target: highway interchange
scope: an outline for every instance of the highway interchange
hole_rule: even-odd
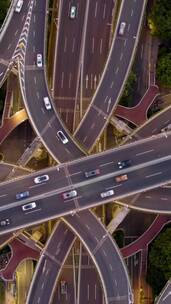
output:
[[[113,150],[84,158],[85,153],[81,146],[89,150],[106,124],[115,106],[126,78],[130,66],[129,61],[137,40],[145,6],[143,1],[133,1],[124,1],[118,22],[123,19],[130,25],[127,40],[118,38],[116,32],[114,36],[113,42],[107,65],[96,93],[98,105],[92,103],[92,108],[86,113],[93,112],[90,117],[89,124],[92,118],[97,117],[98,126],[93,125],[93,130],[85,140],[87,127],[82,127],[83,133],[80,138],[76,130],[76,142],[71,136],[60,119],[56,111],[46,111],[43,104],[43,96],[50,96],[47,82],[45,69],[38,69],[35,65],[35,53],[42,53],[45,64],[46,18],[47,5],[46,1],[34,2],[33,8],[29,26],[25,54],[19,63],[20,71],[20,83],[25,105],[33,127],[52,156],[58,161],[67,163],[53,168],[49,168],[40,173],[33,174],[27,177],[7,182],[0,185],[0,207],[2,217],[11,219],[10,227],[0,229],[2,233],[60,216],[72,213],[64,219],[74,232],[78,234],[92,256],[93,249],[100,243],[99,248],[108,248],[108,252],[112,254],[111,258],[112,262],[122,260],[116,249],[116,258],[113,257],[113,244],[102,226],[94,216],[88,211],[78,212],[83,209],[88,209],[93,206],[108,202],[111,198],[104,200],[100,198],[100,193],[107,189],[115,188],[115,194],[112,199],[121,198],[168,183],[170,179],[169,168],[171,160],[169,149],[170,134],[163,134]],[[118,285],[114,287],[103,266],[107,268],[107,263],[96,256],[93,260],[97,265],[106,295],[105,298],[107,303],[133,303],[127,274],[122,262],[118,264],[119,270],[114,269],[114,274],[121,275]],[[128,174],[129,180],[121,184],[116,184],[114,177],[121,174],[117,165],[118,161],[125,159],[125,155],[132,160],[132,166],[121,171]],[[122,72],[118,69],[117,73],[113,74],[113,67],[118,60],[116,56],[121,56],[117,49],[124,48],[129,39],[129,48],[125,48],[126,52],[120,60],[124,59],[122,66]],[[99,231],[96,242],[91,248],[86,239],[90,232],[86,228],[86,234],[84,228],[91,223],[92,219],[92,231]],[[61,194],[69,189],[74,189],[78,186],[78,197],[64,202]],[[20,206],[32,200],[37,201],[37,208],[24,214]],[[101,175],[96,178],[85,180],[84,172],[96,168],[100,168]],[[15,193],[30,189],[30,198],[19,202],[15,202]],[[34,176],[46,173],[50,178],[47,183],[37,185],[33,183]],[[69,143],[65,146],[57,137],[56,132],[62,129],[69,139]],[[25,18],[24,14],[21,20],[17,20],[21,27],[17,33],[13,43],[15,49]],[[161,211],[169,211],[169,204],[165,203]],[[153,205],[149,210],[157,211],[162,207]],[[13,53],[7,52],[7,59],[10,60]],[[130,20],[135,12],[136,17],[131,24]],[[6,67],[2,66],[2,73],[5,73]],[[133,5],[129,11],[127,5]],[[83,123],[89,118],[88,113]],[[111,87],[112,82],[115,76],[116,79]],[[82,157],[80,160],[70,161]],[[23,13],[27,8],[23,7]],[[9,44],[8,39],[4,42]],[[74,237],[69,235],[70,240]],[[24,61],[24,72],[22,65]],[[104,234],[106,238],[103,243]],[[120,289],[118,294],[114,293]],[[108,64],[111,59],[112,64]],[[109,95],[111,90],[113,95]],[[10,185],[10,194],[8,190]],[[25,1],[25,5],[29,2]],[[81,232],[81,224],[83,227]]]

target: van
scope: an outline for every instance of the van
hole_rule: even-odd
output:
[[[47,110],[51,110],[52,107],[50,101],[48,97],[45,97],[43,98],[44,104]]]

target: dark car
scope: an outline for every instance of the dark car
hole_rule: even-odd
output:
[[[18,200],[23,199],[29,197],[29,191],[26,191],[22,192],[16,194],[16,199]]]
[[[10,220],[8,218],[6,219],[0,220],[0,225],[1,227],[6,226],[10,224]]]
[[[131,160],[122,160],[124,161],[120,161],[116,164],[118,164],[119,169],[127,168],[127,167],[131,166],[132,163]]]
[[[96,169],[94,170],[93,170],[85,172],[85,177],[89,178],[90,177],[96,176],[100,174],[100,169]]]

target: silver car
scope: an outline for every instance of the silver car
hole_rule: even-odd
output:
[[[36,208],[36,203],[34,202],[30,202],[32,203],[29,203],[25,205],[22,206],[22,210],[25,211],[26,211]]]
[[[75,190],[71,190],[71,191],[63,193],[63,195],[62,193],[63,199],[68,199],[73,198],[77,196],[77,191]]]

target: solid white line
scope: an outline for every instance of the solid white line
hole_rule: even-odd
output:
[[[103,15],[103,19],[105,19],[106,11],[106,4],[104,4]]]
[[[150,149],[152,150],[149,150],[142,152],[136,154],[136,156],[138,156],[149,153],[154,151],[154,149]]]
[[[76,175],[82,173],[82,171],[77,172],[69,175],[71,176]]]
[[[0,197],[4,197],[8,195],[6,194],[2,194],[4,195],[0,195]]]
[[[99,165],[101,166],[98,167],[103,167],[109,165],[109,164],[113,164],[113,161],[109,162]]]
[[[94,17],[96,18],[97,14],[97,8],[98,4],[96,0],[95,11]]]
[[[39,209],[35,209],[28,212],[24,212],[25,215],[35,212],[42,210],[41,209],[40,207]]]
[[[105,188],[105,190],[109,190],[115,188],[122,186],[121,182],[120,184],[113,186]]]
[[[152,177],[162,174],[162,172],[158,172],[150,175],[145,176],[145,178],[148,178]]]

